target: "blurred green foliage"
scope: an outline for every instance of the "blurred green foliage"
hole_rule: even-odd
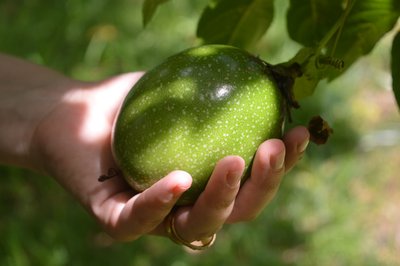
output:
[[[162,16],[158,16],[145,30],[142,26],[141,7],[141,1],[133,0],[91,0],[87,1],[75,0],[60,1],[40,0],[1,0],[0,5],[0,26],[1,38],[0,47],[2,51],[21,56],[54,68],[78,78],[94,79],[117,73],[152,67],[165,57],[192,45],[196,42],[194,36],[186,33],[195,31],[195,22],[193,18],[201,12],[200,8],[206,1],[186,2],[166,6],[169,10]]]
[[[277,197],[258,219],[253,222],[227,226],[219,233],[215,246],[203,254],[189,253],[166,239],[157,237],[144,237],[131,243],[114,243],[95,222],[53,179],[13,167],[0,166],[0,265],[11,266],[40,265],[129,265],[139,266],[156,265],[348,265],[400,265],[400,230],[398,224],[400,214],[397,205],[400,200],[398,173],[400,163],[397,151],[400,147],[398,135],[400,128],[396,109],[386,85],[388,60],[386,44],[383,40],[369,59],[356,65],[342,78],[330,84],[321,84],[313,97],[301,101],[302,109],[294,113],[295,124],[305,124],[312,115],[320,114],[334,127],[334,134],[326,146],[318,147],[312,145],[295,170],[285,177]],[[141,13],[141,1],[129,0],[68,0],[64,1],[44,0],[0,0],[0,52],[12,54],[51,67],[77,79],[96,80],[123,72],[149,69],[170,55],[190,46],[198,44],[195,34],[197,20],[206,1],[171,1],[160,7],[152,21],[143,30]],[[273,63],[281,62],[292,57],[299,47],[296,43],[285,41],[284,21],[279,19],[287,6],[287,1],[281,1],[276,5],[277,14],[266,40],[261,41],[257,48],[261,57]],[[381,132],[392,132],[392,142],[382,142]]]

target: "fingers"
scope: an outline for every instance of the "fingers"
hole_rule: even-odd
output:
[[[227,221],[231,223],[235,222],[252,220],[259,215],[265,207],[274,197],[279,187],[282,178],[285,173],[294,166],[304,152],[308,144],[309,136],[308,130],[303,127],[296,127],[288,132],[284,137],[284,142],[278,139],[271,139],[261,144],[255,156],[250,177],[243,185],[237,197],[233,211]]]
[[[257,217],[264,207],[269,203],[276,193],[284,172],[285,147],[282,141],[273,138],[273,140],[269,140],[260,145],[254,158],[253,165],[249,179],[245,181],[237,197],[233,211],[227,221],[230,223],[242,221],[248,221]]]
[[[179,197],[190,187],[192,180],[188,173],[181,171],[174,171],[143,192],[138,194],[131,198],[125,193],[118,194],[108,200],[112,210],[110,214],[107,228],[111,235],[118,240],[123,241],[133,240],[142,235],[150,232],[162,222],[171,210]]]
[[[301,157],[309,144],[309,140],[310,136],[309,132],[306,127],[301,126],[297,126],[299,127],[294,128],[287,132],[283,138],[287,150],[286,157],[285,161],[286,171],[289,171]]]
[[[219,161],[216,166],[204,192],[199,197],[195,204],[191,207],[181,208],[176,212],[176,227],[179,234],[183,238],[188,241],[207,239],[219,230],[231,213],[240,185],[240,181],[245,165],[244,160],[237,156],[228,156]]]
[[[251,170],[251,175],[240,189],[240,182],[245,166],[244,160],[237,156],[228,156],[218,162],[205,189],[193,206],[177,208],[174,214],[175,228],[180,237],[189,242],[196,240],[206,240],[215,233],[227,222],[231,223],[251,220],[255,218],[273,198],[278,190],[281,179],[287,169],[291,169],[303,153],[308,143],[309,134],[306,128],[298,127],[291,130],[284,136],[283,141],[278,139],[271,139],[261,144],[256,153]],[[114,237],[120,240],[132,240],[141,235],[148,233],[166,235],[165,227],[163,222],[165,218],[171,211],[179,196],[191,186],[191,178],[186,172],[176,171],[170,174],[145,191],[133,197],[122,193],[111,198],[113,208],[107,224]]]

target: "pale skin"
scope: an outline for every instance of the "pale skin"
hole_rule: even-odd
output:
[[[180,170],[172,172],[148,189],[141,193],[137,193],[130,188],[119,175],[102,182],[97,181],[99,176],[107,173],[110,167],[117,168],[112,157],[110,141],[113,123],[119,107],[127,93],[142,75],[140,72],[123,74],[98,82],[84,82],[72,79],[45,67],[39,66],[17,58],[0,54],[0,163],[28,168],[56,179],[100,224],[109,235],[120,241],[132,241],[144,235],[155,235],[166,236],[165,219],[172,209],[179,196],[190,187],[192,180],[190,174]],[[242,158],[234,155],[223,158],[217,163],[206,189],[192,206],[176,208],[175,214],[176,229],[180,236],[189,242],[196,240],[206,241],[228,223],[236,223],[255,219],[275,196],[283,175],[293,167],[305,151],[310,136],[305,127],[296,127],[287,132],[282,139],[267,140],[259,146],[251,172],[251,177],[241,185],[240,179],[245,166]]]

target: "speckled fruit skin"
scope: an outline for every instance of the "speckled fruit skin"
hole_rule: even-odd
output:
[[[206,45],[186,50],[173,56],[144,75],[130,91],[123,103],[114,126],[112,144],[114,157],[128,183],[137,191],[143,191],[172,171],[177,169],[186,171],[192,175],[193,183],[190,189],[184,193],[177,204],[184,205],[193,203],[204,188],[212,172],[217,161],[228,155],[239,155],[245,160],[248,169],[259,145],[265,140],[270,138],[281,137],[283,121],[283,98],[274,80],[265,65],[261,60],[238,48],[221,45]]]

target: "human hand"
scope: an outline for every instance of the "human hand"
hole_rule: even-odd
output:
[[[174,223],[166,224],[167,228],[173,226],[181,243],[195,248],[210,244],[213,235],[226,223],[235,223],[254,220],[275,196],[282,178],[295,164],[303,154],[309,142],[309,131],[303,127],[296,127],[285,134],[283,141],[278,139],[271,139],[266,141],[259,146],[253,164],[250,177],[242,185],[239,178],[243,175],[244,165],[243,159],[237,156],[228,156],[218,162],[204,192],[200,196],[193,206],[181,207],[170,214],[174,216]],[[201,243],[193,246],[189,243],[195,240],[201,240]],[[175,234],[172,239],[178,238]]]
[[[305,150],[309,136],[306,128],[298,127],[288,132],[282,140],[272,139],[261,144],[257,152],[250,177],[244,184],[240,185],[240,181],[244,168],[244,160],[237,156],[228,156],[218,162],[206,188],[194,205],[173,209],[174,205],[181,194],[189,188],[192,180],[188,172],[174,171],[142,193],[135,193],[119,175],[104,182],[98,182],[98,177],[106,173],[111,168],[116,168],[111,153],[110,141],[114,118],[126,94],[140,77],[141,73],[130,73],[95,83],[84,83],[71,80],[60,98],[58,104],[54,105],[38,124],[32,139],[32,156],[36,169],[40,169],[47,174],[56,178],[58,182],[76,197],[81,203],[98,221],[111,236],[118,240],[125,241],[133,240],[145,234],[151,234],[167,236],[168,221],[167,216],[174,218],[174,229],[188,243],[201,239],[204,243],[226,223],[235,223],[254,219],[273,198],[279,186],[282,177],[296,162]]]

